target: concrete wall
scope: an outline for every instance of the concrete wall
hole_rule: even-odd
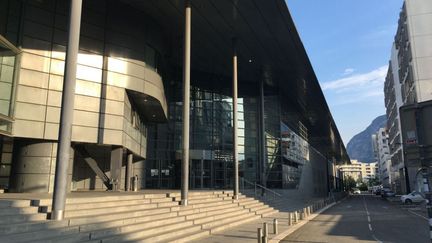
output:
[[[27,139],[14,139],[13,161],[11,174],[9,192],[52,192],[54,187],[54,182],[56,162],[57,147],[57,143],[43,140]],[[71,148],[71,158],[69,164],[68,177],[68,181],[71,181],[72,173],[73,150]],[[69,183],[68,188],[71,187]]]
[[[145,156],[145,126],[133,126],[130,117],[131,104],[125,90],[131,90],[152,96],[159,101],[165,111],[166,105],[162,80],[155,68],[146,65],[147,39],[146,24],[152,24],[132,10],[122,12],[131,13],[129,17],[114,14],[112,10],[115,6],[105,6],[106,1],[84,1],[78,65],[73,127],[73,141],[78,142],[121,145],[141,156]],[[13,135],[17,137],[56,140],[58,135],[65,53],[67,38],[67,0],[51,1],[29,1],[24,10],[22,38],[22,56],[17,89],[15,115],[16,119],[13,126]],[[142,25],[131,25],[128,18],[142,18]],[[154,31],[151,35],[160,35]]]

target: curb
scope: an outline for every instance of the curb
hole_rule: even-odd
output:
[[[314,213],[309,216],[308,218],[301,221],[294,225],[293,225],[286,230],[280,233],[271,239],[270,238],[269,243],[277,243],[279,242],[300,228],[306,224],[310,221],[318,216],[322,213],[339,203],[346,199],[348,197],[345,197],[339,201],[332,203]]]

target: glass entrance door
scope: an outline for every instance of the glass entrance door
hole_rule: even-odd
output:
[[[191,182],[190,184],[192,189],[210,189],[211,187],[211,179],[212,171],[211,160],[207,160],[201,159],[202,160],[192,159],[191,162],[191,168],[190,172],[191,172],[190,178]]]

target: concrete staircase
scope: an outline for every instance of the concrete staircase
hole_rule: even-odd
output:
[[[232,200],[232,191],[202,191],[189,193],[189,206],[179,206],[180,193],[141,194],[143,193],[121,195],[117,194],[114,195],[68,198],[67,201],[64,221],[53,221],[45,220],[51,209],[51,200],[39,199],[41,200],[0,201],[0,242],[139,242],[185,242],[212,234],[277,212],[278,211],[257,200],[240,195],[239,200]]]

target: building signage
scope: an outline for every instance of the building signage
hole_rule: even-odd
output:
[[[407,145],[412,144],[417,144],[417,139],[416,132],[412,130],[410,130],[406,132],[406,138],[405,142]]]

